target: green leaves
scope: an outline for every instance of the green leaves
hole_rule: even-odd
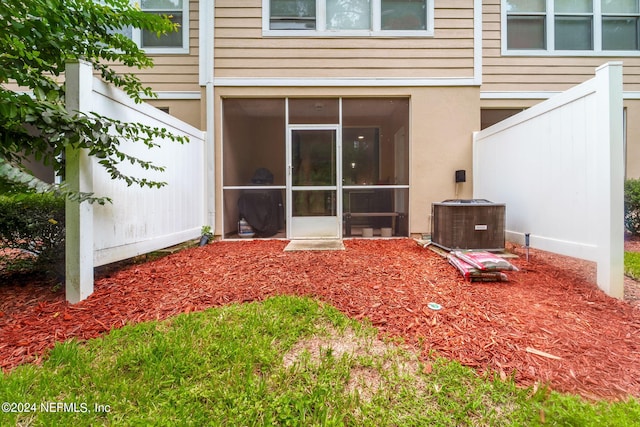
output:
[[[60,197],[79,202],[85,202],[96,203],[103,205],[112,200],[105,197],[96,197],[93,193],[75,192],[71,190],[64,184],[49,184],[39,179],[22,169],[13,165],[0,157],[0,189],[4,193],[11,193],[13,190],[26,193],[49,193],[55,196]],[[11,188],[2,188],[8,186]]]
[[[49,271],[56,271],[63,274],[64,270],[65,205],[64,199],[52,195],[25,193],[19,193],[8,196],[0,196],[0,246],[19,250],[34,256],[27,259],[21,258],[17,264],[14,259],[2,260],[9,263],[9,270],[15,267],[44,272]]]
[[[27,156],[32,155],[53,166],[57,173],[64,176],[64,163],[62,156],[68,146],[88,149],[90,154],[97,157],[113,179],[123,179],[128,185],[137,184],[142,186],[159,187],[165,183],[125,175],[118,168],[118,164],[125,161],[138,166],[144,170],[163,171],[162,167],[120,151],[125,142],[140,142],[153,149],[157,138],[186,142],[185,138],[174,136],[164,129],[156,129],[134,123],[125,123],[97,115],[79,115],[65,110],[65,91],[58,78],[64,71],[67,62],[81,59],[90,63],[103,80],[123,90],[137,102],[142,102],[141,94],[152,95],[151,89],[143,85],[134,73],[118,74],[111,66],[116,62],[137,69],[153,66],[152,60],[128,38],[113,29],[132,27],[159,33],[176,30],[175,25],[165,18],[144,12],[126,0],[9,0],[0,3],[0,84],[13,82],[21,87],[22,92],[8,90],[4,84],[0,87],[0,166],[0,177],[19,185],[26,184],[36,191],[61,191],[60,187],[48,186],[41,182],[27,179],[21,165]],[[101,201],[105,200],[72,193],[68,191],[67,196],[86,200]]]

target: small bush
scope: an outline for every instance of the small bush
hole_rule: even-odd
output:
[[[48,194],[20,193],[0,195],[0,248],[6,248],[17,249],[33,255],[27,259],[20,259],[10,260],[4,267],[34,270],[40,272],[54,273],[59,277],[64,275],[65,206],[65,199]]]
[[[640,235],[640,179],[628,179],[625,181],[624,192],[624,221],[626,229],[631,233],[635,235]]]

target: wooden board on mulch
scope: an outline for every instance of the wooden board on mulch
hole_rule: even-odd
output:
[[[433,353],[457,360],[482,372],[493,371],[502,377],[513,374],[518,383],[527,386],[541,381],[560,391],[576,393],[588,398],[624,398],[629,395],[640,397],[640,310],[629,303],[608,297],[594,286],[595,268],[592,264],[531,250],[529,263],[525,261],[522,248],[510,247],[520,257],[509,260],[521,270],[508,273],[509,281],[504,283],[468,283],[442,256],[418,246],[412,239],[392,240],[351,240],[345,242],[346,250],[331,252],[283,252],[286,241],[217,242],[201,248],[188,249],[145,264],[133,265],[96,280],[95,291],[87,300],[75,305],[66,304],[62,290],[54,291],[48,283],[0,284],[0,366],[7,372],[21,363],[37,362],[56,341],[92,338],[125,324],[158,319],[229,303],[254,301],[280,294],[308,295],[330,303],[353,318],[368,318],[383,334],[402,337],[417,348],[425,359]],[[434,311],[427,306],[432,302],[442,305],[442,310]]]

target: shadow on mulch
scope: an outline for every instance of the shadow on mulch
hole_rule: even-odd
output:
[[[544,383],[559,391],[576,393],[588,398],[622,399],[630,395],[640,397],[640,310],[628,303],[608,297],[594,285],[595,266],[590,263],[533,250],[527,263],[522,247],[512,246],[510,250],[521,257],[509,260],[521,270],[508,273],[509,281],[505,283],[468,283],[442,257],[408,239],[374,240],[345,240],[346,250],[327,252],[283,252],[286,241],[272,240],[215,243],[201,248],[191,248],[151,261],[108,271],[96,280],[94,293],[85,301],[71,306],[65,302],[63,292],[42,284],[11,284],[0,286],[0,366],[7,371],[22,363],[39,362],[42,355],[57,342],[71,338],[90,339],[127,324],[159,319],[224,304],[257,301],[279,294],[310,296],[331,304],[352,318],[367,319],[385,336],[401,337],[425,359],[438,355],[457,360],[482,372],[491,372],[503,378],[511,375],[522,386]],[[429,302],[436,302],[443,307],[439,312],[429,309]]]

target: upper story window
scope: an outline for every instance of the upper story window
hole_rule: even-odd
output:
[[[507,37],[502,41],[507,53],[546,54],[603,54],[640,53],[640,0],[503,0],[503,33]]]
[[[419,36],[433,36],[433,0],[263,0],[263,30],[265,35],[300,36],[326,35],[347,36],[365,36],[369,35],[386,36],[402,35]]]
[[[137,45],[148,53],[153,54],[168,54],[189,53],[188,37],[189,29],[189,21],[188,0],[141,0],[138,4],[143,11],[152,14],[167,16],[174,23],[178,23],[178,31],[165,34],[158,37],[155,33],[134,28],[124,28],[117,31],[132,39]]]
[[[171,21],[179,26],[178,31],[165,34],[159,37],[155,34],[147,31],[139,31],[139,37],[138,41],[140,46],[147,51],[153,50],[159,52],[171,53],[168,51],[178,51],[181,53],[188,50],[188,6],[189,0],[141,0],[140,5],[141,9],[146,12],[152,14],[168,16]]]

